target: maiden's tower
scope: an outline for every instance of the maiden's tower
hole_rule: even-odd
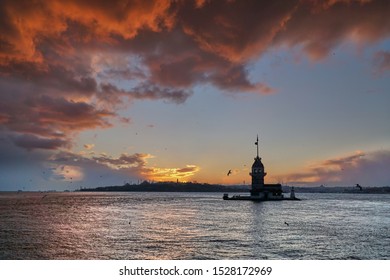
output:
[[[285,198],[282,192],[282,188],[281,184],[265,184],[264,179],[267,173],[265,171],[264,166],[259,155],[259,143],[258,136],[255,143],[257,152],[256,156],[252,165],[250,176],[252,177],[251,189],[250,190],[250,195],[236,195],[231,197],[230,198],[228,194],[224,194],[223,199],[226,200],[252,200],[256,201],[277,200],[300,200],[295,197],[294,189],[292,190],[289,197]]]

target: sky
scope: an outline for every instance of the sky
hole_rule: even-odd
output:
[[[266,182],[300,186],[352,186],[358,183],[363,186],[390,186],[390,2],[386,0],[284,0],[268,1],[200,0],[196,1],[86,0],[37,0],[33,1],[3,0],[0,4],[0,191],[25,190],[59,190],[138,183],[144,181],[169,181],[248,185],[251,179],[249,173],[256,153],[255,138],[259,136],[259,151],[267,173]]]

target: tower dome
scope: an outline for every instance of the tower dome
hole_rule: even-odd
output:
[[[254,168],[264,168],[264,166],[262,162],[261,163],[261,158],[257,156],[254,160],[255,160],[252,166],[252,170]]]

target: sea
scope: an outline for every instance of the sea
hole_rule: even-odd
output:
[[[390,259],[390,195],[370,194],[324,193],[296,193],[302,201],[267,201],[263,202],[241,201],[224,201],[221,193],[194,193],[76,192],[59,192],[47,193],[31,192],[7,193],[0,193],[0,260],[55,260],[59,259],[84,260],[121,260],[125,259],[140,260],[202,260],[206,259],[221,260],[265,259],[274,260],[386,260]]]

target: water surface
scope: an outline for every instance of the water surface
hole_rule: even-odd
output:
[[[248,201],[223,201],[221,193],[0,193],[0,259],[315,259],[390,259],[390,195],[364,194],[297,194],[303,201],[254,202]]]

